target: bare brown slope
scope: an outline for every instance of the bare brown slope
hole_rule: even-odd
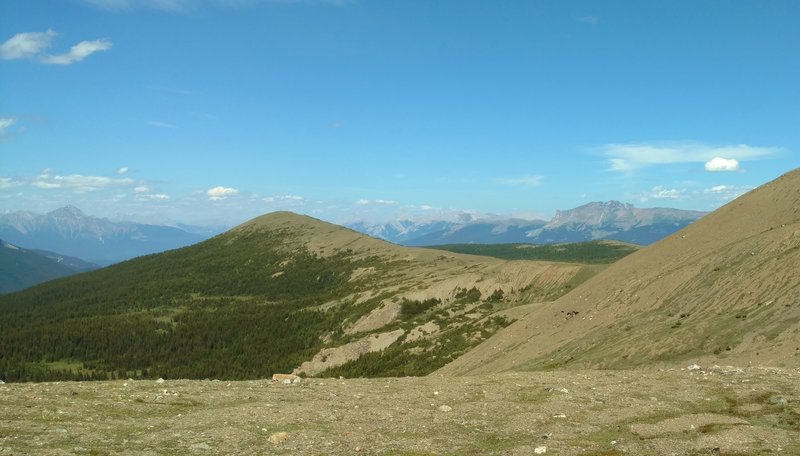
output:
[[[618,368],[652,363],[694,360],[718,363],[745,363],[800,366],[800,170],[795,170],[741,197],[672,236],[621,260],[560,299],[536,310],[439,371],[444,374],[459,374],[564,367],[585,367]]]

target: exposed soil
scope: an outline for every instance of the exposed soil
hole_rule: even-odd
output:
[[[263,381],[228,382],[214,381],[152,381],[76,382],[0,385],[0,454],[328,454],[339,455],[366,454],[502,454],[617,455],[800,454],[800,369],[729,368],[689,369],[685,367],[665,370],[534,372],[451,378],[443,377],[368,379],[308,379],[297,385]]]

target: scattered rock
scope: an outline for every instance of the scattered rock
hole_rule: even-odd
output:
[[[274,433],[268,437],[268,441],[274,445],[280,444],[281,443],[287,441],[289,437],[288,433],[284,432],[276,432],[278,433]]]
[[[300,377],[298,377],[292,380],[293,385],[294,384],[298,384],[302,383],[303,379]]]
[[[545,454],[547,451],[547,447],[545,446],[539,446],[534,449],[534,453],[537,454]]]
[[[159,378],[154,382],[157,384],[161,384],[165,383],[165,380],[163,378]]]
[[[697,364],[693,364],[687,367],[687,369],[691,371],[698,370],[702,369],[700,368],[702,367]]]
[[[565,418],[567,417],[564,413],[561,413],[553,415],[553,418]]]
[[[447,405],[442,405],[438,407],[438,411],[439,410],[443,412],[448,412],[452,411],[452,407],[451,407]]]

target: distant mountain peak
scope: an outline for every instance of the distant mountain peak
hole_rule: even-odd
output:
[[[56,217],[65,218],[78,218],[86,216],[80,209],[72,205],[68,205],[63,207],[59,208],[48,213],[48,215]]]

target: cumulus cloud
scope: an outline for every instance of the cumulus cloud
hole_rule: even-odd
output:
[[[730,172],[739,170],[739,161],[735,159],[728,159],[720,157],[715,157],[705,163],[705,170],[711,172]]]
[[[503,178],[495,179],[495,183],[505,185],[511,185],[522,186],[535,187],[540,185],[542,180],[542,176],[534,175],[525,176],[514,178]]]
[[[297,195],[278,195],[264,198],[263,197],[263,201],[270,204],[288,204],[286,203],[295,204],[304,202],[304,197]]]
[[[50,55],[42,57],[41,62],[46,64],[67,65],[82,61],[87,57],[97,52],[106,51],[112,48],[113,44],[109,39],[98,39],[89,41],[82,41],[71,48],[69,52],[62,54],[54,55]]]
[[[0,45],[0,58],[8,60],[34,57],[42,51],[50,46],[52,40],[57,34],[53,31],[49,29],[45,32],[30,32],[18,33]]]
[[[128,167],[121,167],[117,170],[117,174],[122,175],[128,173],[129,169]]]
[[[136,193],[146,193],[150,191],[150,188],[146,185],[142,185],[134,188],[133,191]]]
[[[728,160],[750,160],[762,158],[778,153],[782,149],[767,147],[757,147],[744,144],[723,146],[712,146],[701,143],[678,143],[674,144],[609,144],[602,147],[603,154],[608,156],[609,170],[621,172],[630,172],[651,166],[690,163],[705,163],[717,157],[729,157]]]
[[[239,193],[238,189],[220,186],[208,189],[206,193],[210,200],[214,201],[223,200],[229,197],[235,196]]]

